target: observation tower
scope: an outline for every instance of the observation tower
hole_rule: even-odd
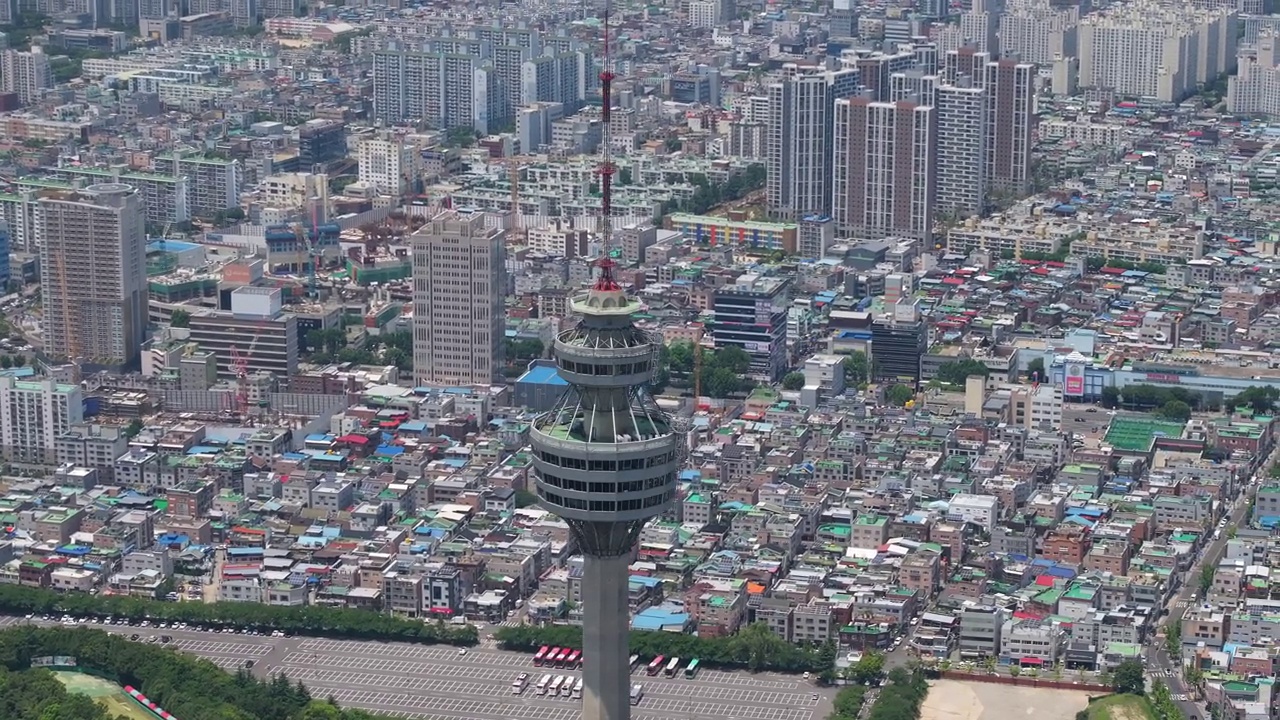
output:
[[[631,317],[641,306],[614,282],[612,260],[600,261],[599,277],[591,289],[571,300],[573,310],[582,317],[578,325],[555,338],[554,353],[560,374],[570,386],[555,408],[535,420],[531,429],[537,492],[543,506],[566,521],[585,558],[583,589],[583,720],[629,720],[629,566],[639,531],[647,520],[665,511],[672,501],[683,445],[670,420],[646,390],[654,371],[657,347],[646,333],[634,327]]]

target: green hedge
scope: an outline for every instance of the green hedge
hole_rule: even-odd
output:
[[[705,638],[679,633],[643,631],[630,632],[630,652],[647,659],[659,656],[698,659],[706,666],[787,672],[822,672],[832,667],[835,653],[832,646],[816,649],[803,648],[789,643],[775,635],[762,623],[755,623],[733,636],[718,638]],[[503,627],[494,634],[505,649],[532,653],[544,645],[582,649],[582,631],[580,626],[554,625],[542,627],[533,626]]]
[[[124,596],[104,596],[73,592],[63,593],[37,588],[4,584],[0,588],[0,614],[40,614],[127,618],[134,620],[149,619],[162,622],[183,622],[212,627],[227,627],[282,631],[301,635],[472,646],[478,643],[478,633],[473,626],[453,626],[440,622],[430,623],[388,616],[377,612],[320,606],[286,607],[254,603],[222,602],[209,604],[194,602],[167,602]]]

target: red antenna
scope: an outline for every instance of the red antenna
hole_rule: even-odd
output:
[[[611,58],[610,14],[611,2],[606,0],[603,18],[603,67],[599,75],[602,99],[601,115],[602,123],[602,146],[600,162],[596,172],[600,175],[601,197],[601,258],[598,262],[599,275],[593,287],[596,291],[613,292],[620,290],[613,273],[617,264],[610,256],[612,249],[612,177],[618,171],[611,154],[611,85],[616,76],[612,71]]]

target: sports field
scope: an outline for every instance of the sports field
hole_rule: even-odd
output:
[[[54,673],[70,692],[86,695],[107,706],[112,715],[121,715],[132,720],[155,720],[155,716],[144,710],[126,694],[120,686],[98,677],[71,671],[58,671]]]

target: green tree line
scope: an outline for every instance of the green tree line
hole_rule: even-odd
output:
[[[102,631],[85,628],[68,629],[25,626],[0,632],[0,691],[0,717],[10,720],[96,720],[112,716],[95,712],[77,696],[58,691],[58,682],[48,670],[29,670],[32,659],[47,656],[69,656],[77,659],[78,666],[123,686],[131,685],[176,717],[186,720],[372,720],[376,717],[362,710],[339,709],[326,701],[315,701],[302,683],[292,683],[283,675],[260,681],[244,670],[232,676],[206,660],[187,656],[161,646],[134,643]]]
[[[822,672],[830,668],[834,660],[832,648],[809,649],[791,644],[771,632],[765,624],[756,622],[731,637],[703,637],[669,632],[631,631],[629,641],[630,652],[645,658],[663,657],[698,658],[705,667],[741,668],[753,671],[805,672]],[[532,653],[544,645],[582,649],[582,630],[580,626],[554,625],[545,627],[525,626],[500,628],[494,636],[506,650]]]
[[[917,670],[910,672],[903,668],[896,668],[888,673],[888,682],[882,690],[869,711],[868,720],[919,720],[921,706],[928,692],[928,685],[923,671]]]
[[[227,627],[282,631],[302,635],[472,646],[478,643],[478,634],[474,626],[452,626],[442,622],[426,623],[363,610],[320,606],[290,607],[238,602],[198,603],[175,603],[124,596],[103,596],[74,592],[63,594],[39,588],[0,584],[0,614],[40,614],[127,618],[134,620],[177,621],[212,627]]]

